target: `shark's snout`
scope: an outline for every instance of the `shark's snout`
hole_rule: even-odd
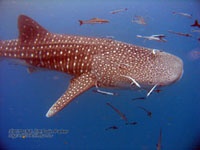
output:
[[[160,67],[161,72],[160,72],[162,76],[160,83],[162,85],[168,85],[173,83],[181,79],[181,78],[183,74],[183,61],[178,57],[168,53],[163,52],[159,55],[161,56],[159,60],[160,60],[160,63],[159,64],[161,68]]]
[[[182,77],[184,71],[183,68],[183,62],[180,58],[176,57],[174,61],[174,66],[173,64],[174,70],[174,79],[172,77],[172,82],[174,80],[174,82],[180,80]]]

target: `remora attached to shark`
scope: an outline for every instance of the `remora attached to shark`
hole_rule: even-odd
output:
[[[151,88],[156,85],[165,86],[173,83],[181,78],[183,71],[183,64],[181,59],[171,54],[157,50],[142,47],[114,40],[110,39],[102,38],[80,36],[56,34],[50,32],[45,29],[34,20],[24,15],[19,15],[18,22],[19,35],[18,39],[0,41],[0,56],[24,60],[28,64],[36,67],[43,68],[64,72],[73,76],[73,78],[70,82],[69,86],[65,93],[55,102],[46,114],[47,117],[51,117],[61,110],[76,97],[90,88],[95,86],[107,88],[126,88],[132,86],[139,88]]]

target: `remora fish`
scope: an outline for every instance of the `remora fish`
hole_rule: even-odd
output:
[[[192,18],[192,15],[187,13],[179,12],[171,12],[176,15],[180,15],[185,17]]]
[[[29,66],[31,65],[36,67],[59,71],[72,75],[73,79],[71,80],[68,88],[65,92],[52,106],[46,114],[47,117],[51,117],[61,110],[73,100],[73,99],[89,89],[96,86],[107,88],[130,88],[134,86],[133,83],[141,84],[139,85],[141,86],[135,85],[136,88],[145,88],[155,86],[153,85],[165,86],[173,83],[181,78],[183,70],[183,64],[181,59],[171,54],[161,51],[142,47],[106,38],[101,38],[80,36],[56,34],[50,32],[45,29],[34,20],[24,15],[19,15],[18,22],[19,35],[18,39],[0,41],[0,56],[19,59],[25,61]]]
[[[79,20],[80,25],[87,24],[98,24],[109,23],[109,20],[102,19],[98,18],[93,18],[89,20]]]
[[[161,42],[164,42],[168,41],[164,39],[165,37],[165,35],[161,34],[157,35],[146,36],[136,35],[137,38],[142,38],[148,40],[153,40]]]

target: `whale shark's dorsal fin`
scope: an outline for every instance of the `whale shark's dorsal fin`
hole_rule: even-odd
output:
[[[42,35],[46,35],[48,32],[47,30],[37,23],[37,22],[30,18],[24,15],[20,15],[18,19],[18,24],[19,34],[19,38],[20,42],[25,43],[32,42],[37,38],[42,38],[41,34]]]

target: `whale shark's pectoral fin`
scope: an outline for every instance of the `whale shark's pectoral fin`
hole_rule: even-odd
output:
[[[70,81],[70,84],[67,90],[52,106],[49,110],[46,115],[46,117],[50,117],[54,115],[61,110],[67,105],[76,97],[87,90],[95,85],[95,80],[90,73],[85,73],[81,75],[74,78]]]

